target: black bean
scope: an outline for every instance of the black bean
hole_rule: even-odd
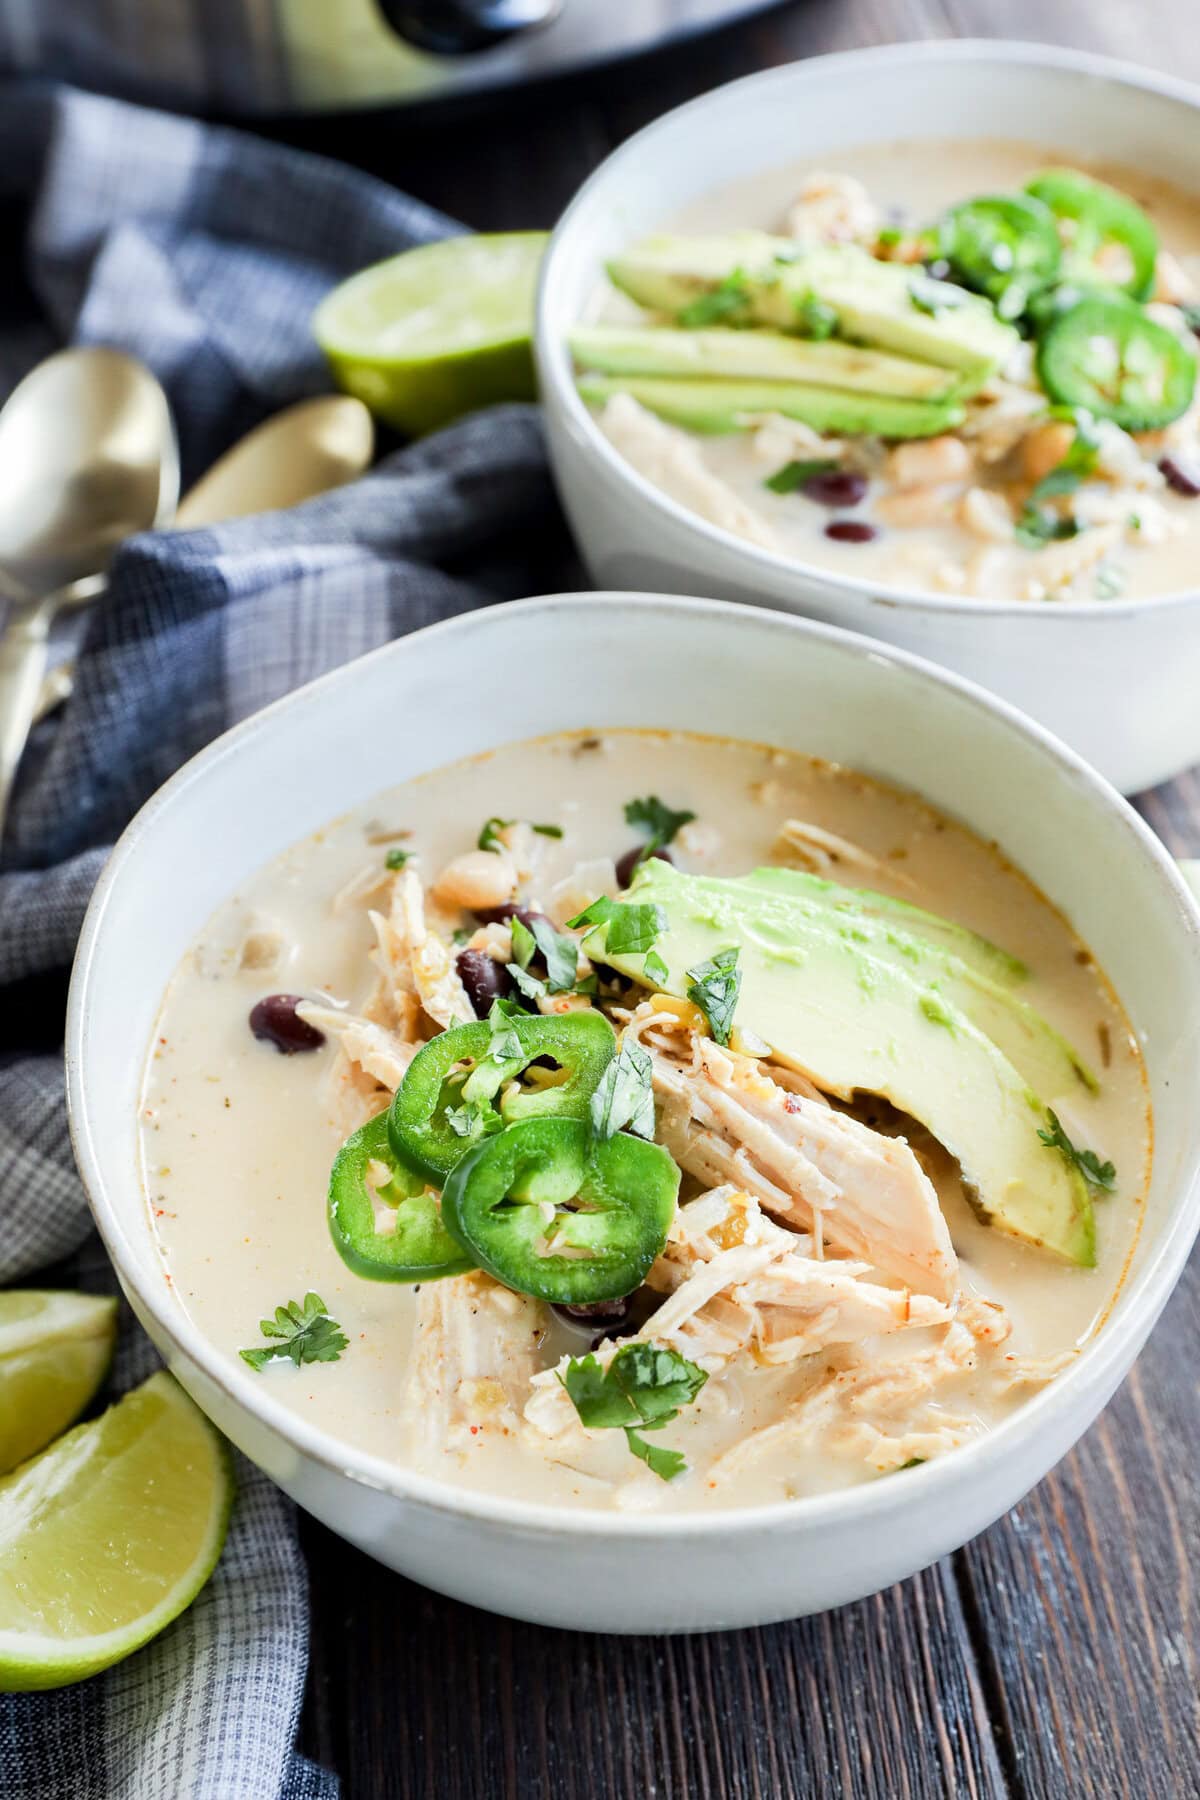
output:
[[[272,1043],[279,1052],[286,1055],[316,1050],[324,1044],[326,1035],[299,1017],[295,1009],[303,1001],[300,995],[274,994],[261,999],[249,1013],[249,1026],[256,1039]]]
[[[593,1350],[609,1338],[619,1335],[629,1321],[632,1295],[620,1299],[601,1301],[577,1306],[557,1305],[552,1309],[566,1322],[574,1326],[601,1328],[588,1345]]]
[[[495,999],[511,994],[513,984],[506,965],[497,961],[486,951],[464,948],[457,955],[456,968],[477,1018],[486,1018]]]
[[[1172,456],[1164,456],[1158,465],[1168,484],[1176,493],[1189,498],[1200,497],[1200,459]]]
[[[833,541],[850,543],[861,543],[870,541],[878,535],[874,526],[864,521],[847,519],[839,519],[831,522],[824,527],[824,534]]]
[[[539,920],[552,925],[547,916],[537,911],[520,907],[514,900],[495,907],[473,909],[476,917],[484,924],[507,924],[515,917],[520,919],[527,929],[532,930],[534,921]]]
[[[621,856],[616,863],[617,884],[622,888],[628,887],[639,862],[643,860],[657,859],[672,864],[674,859],[668,849],[660,847],[652,851],[649,858],[645,858],[645,845],[639,845],[632,848]]]
[[[866,496],[869,484],[866,475],[850,470],[833,470],[812,475],[801,484],[801,490],[806,497],[817,503],[831,508],[856,507]]]

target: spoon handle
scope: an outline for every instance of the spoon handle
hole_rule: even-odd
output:
[[[36,712],[39,694],[46,667],[49,628],[56,609],[56,595],[14,608],[0,643],[0,835],[3,829],[15,776]]]

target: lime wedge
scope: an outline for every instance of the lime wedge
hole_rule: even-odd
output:
[[[529,399],[536,393],[531,348],[535,287],[548,234],[539,232],[454,237],[417,248],[370,267],[338,286],[314,313],[313,330],[340,388],[362,400],[376,416],[412,436],[433,430],[464,413],[499,401]]]
[[[159,1372],[96,1419],[75,1427],[49,1449],[0,1481],[0,1692],[61,1687],[108,1667],[149,1641],[190,1604],[212,1571],[224,1540],[233,1493],[232,1472],[222,1439],[169,1375]]]
[[[117,1305],[115,1298],[60,1291],[17,1290],[0,1292],[0,1475],[36,1453],[68,1427],[92,1398],[108,1368],[115,1338]]]

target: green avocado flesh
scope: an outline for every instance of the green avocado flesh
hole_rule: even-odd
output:
[[[786,380],[850,391],[935,402],[955,397],[961,378],[946,368],[833,340],[817,341],[768,330],[702,329],[686,330],[582,326],[570,334],[569,345],[578,366],[604,374],[627,376],[705,377],[732,380]]]
[[[700,433],[717,434],[742,430],[756,417],[772,413],[801,421],[822,434],[870,435],[907,439],[934,436],[956,427],[965,416],[961,406],[948,402],[934,403],[888,396],[841,392],[829,387],[781,381],[737,381],[706,378],[627,377],[583,375],[578,382],[579,394],[590,404],[599,405],[619,394],[627,394],[662,418]]]
[[[933,280],[905,265],[881,262],[855,246],[832,246],[803,251],[792,241],[752,230],[709,237],[653,236],[642,241],[606,266],[615,285],[644,307],[673,315],[725,283],[742,304],[740,322],[794,330],[802,323],[806,304],[814,300],[837,314],[837,336],[968,373],[977,385],[996,372],[1018,342],[1016,331],[998,319],[989,301],[955,286]]]
[[[773,878],[804,881],[792,871],[762,871],[738,880],[696,877],[653,860],[643,866],[630,898],[663,907],[669,924],[652,946],[669,971],[662,987],[686,998],[690,969],[727,947],[737,946],[742,980],[736,1023],[763,1038],[777,1056],[845,1100],[857,1091],[879,1094],[920,1122],[955,1156],[979,1214],[994,1227],[1085,1266],[1095,1262],[1094,1216],[1086,1183],[1078,1170],[1037,1135],[1049,1126],[1046,1100],[1095,1086],[1095,1078],[1074,1051],[1035,1011],[980,969],[915,929],[901,927],[888,897],[818,883],[811,896],[784,890]],[[607,957],[603,925],[585,939],[586,954],[644,982],[643,954]]]

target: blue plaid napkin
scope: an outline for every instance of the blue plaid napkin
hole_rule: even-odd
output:
[[[74,698],[34,734],[0,849],[0,1282],[113,1285],[90,1224],[67,1140],[60,1045],[65,974],[88,897],[115,835],[164,778],[216,734],[298,684],[415,627],[497,600],[571,583],[572,570],[533,408],[505,406],[385,457],[368,478],[299,508],[203,531],[136,538],[118,553],[107,600],[87,616]],[[456,227],[384,185],[315,158],[106,99],[0,84],[0,225],[26,286],[0,299],[0,397],[37,357],[65,341],[112,343],[144,358],[165,384],[176,415],[186,481],[268,412],[329,385],[307,329],[312,307],[333,282],[360,265]],[[290,1503],[244,1461],[229,1542],[216,1574],[192,1609],[152,1645],[114,1670],[58,1695],[0,1697],[0,1794],[31,1800],[329,1800],[337,1783],[293,1751],[307,1660],[307,1592]],[[127,1317],[111,1390],[118,1393],[150,1371],[155,1353]]]

